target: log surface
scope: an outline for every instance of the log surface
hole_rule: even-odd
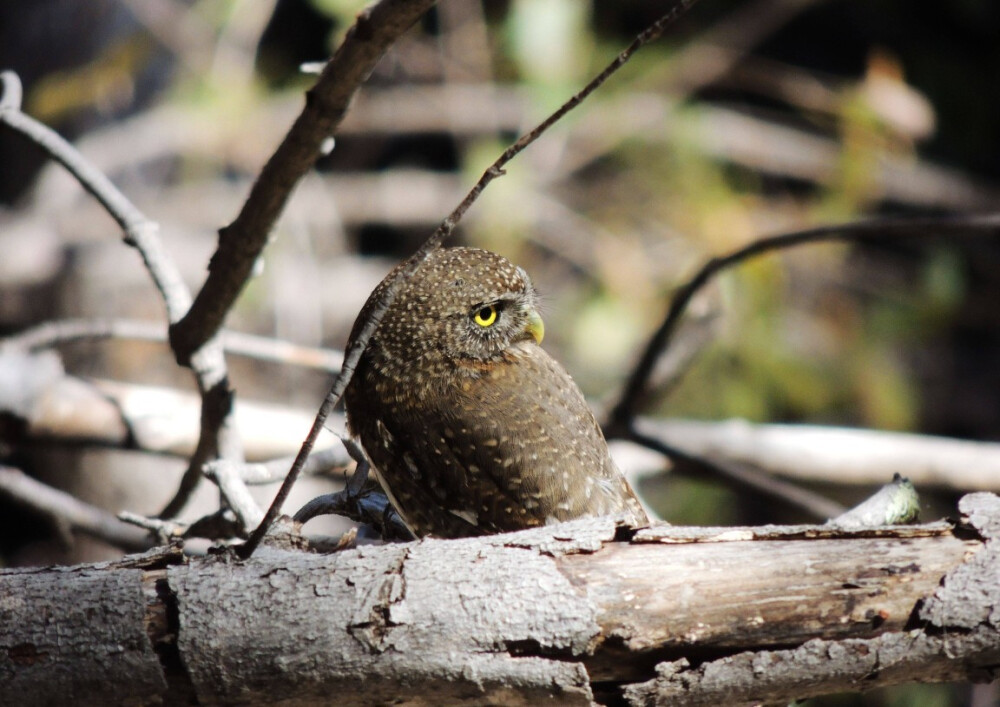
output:
[[[616,701],[632,704],[696,704],[790,698],[908,681],[992,678],[1000,661],[1000,555],[994,535],[1000,523],[1000,500],[987,493],[963,498],[966,525],[939,524],[847,531],[824,527],[695,529],[660,527],[635,532],[602,518],[495,537],[363,547],[328,555],[265,548],[245,563],[224,555],[185,560],[177,551],[88,567],[0,572],[0,704],[133,704],[150,702],[216,704],[433,704],[589,704]]]

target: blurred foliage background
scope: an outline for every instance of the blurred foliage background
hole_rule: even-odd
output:
[[[873,214],[933,214],[985,211],[1000,205],[1000,104],[1000,6],[990,0],[923,1],[706,0],[514,163],[486,192],[459,228],[459,242],[495,249],[528,268],[543,295],[549,346],[597,403],[614,394],[665,310],[670,291],[707,258],[731,251],[759,236]],[[425,239],[501,149],[580,88],[669,4],[647,0],[488,0],[443,3],[383,59],[345,122],[332,152],[302,184],[276,230],[260,274],[244,294],[229,326],[310,345],[342,347],[357,310],[384,273]],[[200,283],[219,228],[235,216],[255,175],[296,115],[311,79],[299,66],[325,60],[364,3],[348,0],[36,0],[0,3],[0,67],[16,70],[26,86],[25,110],[70,138],[161,226],[167,245],[195,287]],[[1000,243],[982,238],[914,242],[873,238],[856,245],[810,245],[769,256],[725,274],[700,302],[712,332],[677,385],[652,402],[648,412],[675,417],[838,424],[993,440],[1000,438]],[[162,318],[161,306],[136,255],[120,244],[117,227],[78,187],[21,138],[0,131],[0,335],[64,316]],[[159,491],[137,469],[136,455],[74,448],[25,449],[0,442],[0,456],[106,508],[153,512],[183,466],[178,459],[157,459]],[[61,350],[66,369],[77,375],[189,388],[160,344],[77,343]],[[790,519],[708,481],[686,480],[649,490],[658,509],[673,522],[732,523]],[[327,389],[327,374],[235,359],[232,377],[240,395],[313,411]],[[45,524],[14,508],[4,511],[2,549],[6,562],[23,563],[28,545],[43,559],[92,556],[36,549],[46,536]],[[815,704],[917,705],[972,704],[984,694],[947,686],[911,688]],[[826,490],[849,501],[866,491],[838,489],[833,478]],[[109,457],[126,468],[109,484]]]

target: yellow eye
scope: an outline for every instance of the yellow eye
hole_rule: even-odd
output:
[[[498,315],[498,311],[495,305],[486,305],[477,310],[473,316],[475,323],[483,327],[487,327],[491,326],[496,322]]]

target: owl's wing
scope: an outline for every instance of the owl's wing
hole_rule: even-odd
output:
[[[498,405],[500,398],[489,392],[484,400],[482,390],[468,390],[462,396],[448,395],[419,410],[420,417],[409,415],[410,406],[402,414],[357,420],[358,432],[363,439],[375,473],[390,499],[410,529],[419,536],[462,537],[500,532],[544,524],[546,516],[538,515],[553,503],[542,500],[537,477],[537,460],[546,456],[538,447],[545,442],[508,422],[512,415],[525,417],[517,404]]]
[[[518,348],[516,356],[465,385],[457,386],[447,405],[429,416],[420,439],[414,442],[422,458],[438,461],[426,480],[432,490],[447,493],[447,506],[484,532],[501,532],[584,516],[627,512],[635,522],[645,522],[645,513],[625,479],[613,464],[604,437],[578,387],[557,362],[532,343]]]
[[[581,393],[564,369],[536,345],[520,347],[516,356],[478,376],[465,378],[431,401],[393,408],[396,414],[358,421],[367,450],[382,484],[407,524],[416,534],[458,537],[515,530],[583,516],[627,513],[634,523],[646,522],[645,513],[622,475],[613,464],[601,431]]]
[[[375,434],[361,436],[379,441],[365,447],[373,465],[373,471],[393,504],[410,530],[418,536],[431,535],[442,537],[466,537],[480,535],[487,531],[479,528],[475,518],[464,511],[468,505],[459,493],[463,485],[463,474],[458,460],[446,452],[429,455],[427,447],[413,434],[414,426],[397,420],[375,418],[366,422]],[[421,434],[428,431],[420,427]]]

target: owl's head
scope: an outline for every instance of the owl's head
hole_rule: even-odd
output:
[[[383,319],[373,339],[371,348],[396,362],[421,360],[425,363],[487,362],[499,359],[512,347],[523,342],[532,345],[541,342],[544,332],[542,321],[536,309],[537,295],[526,272],[503,257],[488,251],[470,248],[447,248],[433,252],[401,291]],[[371,297],[369,303],[379,293],[380,287]]]

